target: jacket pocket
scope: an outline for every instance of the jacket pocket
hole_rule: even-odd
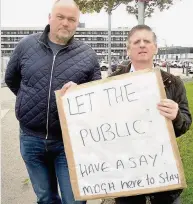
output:
[[[19,121],[20,118],[20,114],[21,116],[20,110],[21,112],[21,106],[23,94],[21,90],[20,89],[17,95],[16,102],[15,110],[16,116],[16,117]]]

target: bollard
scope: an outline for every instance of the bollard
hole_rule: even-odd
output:
[[[187,65],[186,70],[186,76],[188,76],[189,65],[188,67]]]
[[[166,64],[166,68],[168,73],[170,73],[170,66]]]

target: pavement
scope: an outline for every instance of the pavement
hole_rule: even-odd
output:
[[[19,141],[19,126],[18,122],[15,117],[15,112],[14,108],[15,102],[15,96],[11,93],[7,87],[3,87],[5,88],[1,88],[1,135],[1,178],[2,176],[1,183],[1,198],[2,204],[36,204],[36,197],[34,193],[30,182],[26,182],[28,179],[28,175],[23,161],[20,154]],[[183,75],[179,72],[175,72],[175,75],[179,75],[184,81],[193,80],[192,75],[187,77],[188,76]],[[100,204],[102,200],[95,200],[93,201],[88,201],[89,204]],[[107,76],[106,72],[101,73],[104,79]],[[108,200],[104,203],[113,203],[113,200]]]
[[[19,139],[19,126],[18,122],[15,117],[15,112],[14,107],[15,101],[15,97],[7,87],[2,88],[0,93],[1,97],[1,204],[36,204],[36,197],[33,191],[31,183],[28,180],[28,174],[26,170],[25,166],[20,154]],[[95,200],[86,202],[89,204],[100,204],[102,200]]]
[[[1,202],[4,204],[25,204],[30,203],[35,203],[35,197],[32,190],[31,185],[23,185],[23,181],[28,177],[25,167],[20,155],[19,148],[19,135],[18,131],[19,129],[18,122],[15,118],[14,109],[15,98],[13,94],[6,88],[1,88],[1,146],[1,186]]]

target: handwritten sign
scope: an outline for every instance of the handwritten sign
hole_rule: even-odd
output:
[[[160,71],[157,69],[153,70],[147,70],[130,74],[126,74],[82,85],[70,90],[63,96],[60,95],[60,91],[56,91],[57,102],[63,135],[65,150],[67,157],[71,181],[74,195],[77,200],[84,200],[109,197],[118,197],[142,194],[184,188],[186,185],[182,165],[179,154],[173,129],[172,123],[161,115],[157,109],[157,104],[161,98],[166,98],[161,77]]]

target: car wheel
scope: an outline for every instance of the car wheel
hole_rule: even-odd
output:
[[[107,67],[103,66],[101,68],[102,71],[106,71],[107,69]]]

